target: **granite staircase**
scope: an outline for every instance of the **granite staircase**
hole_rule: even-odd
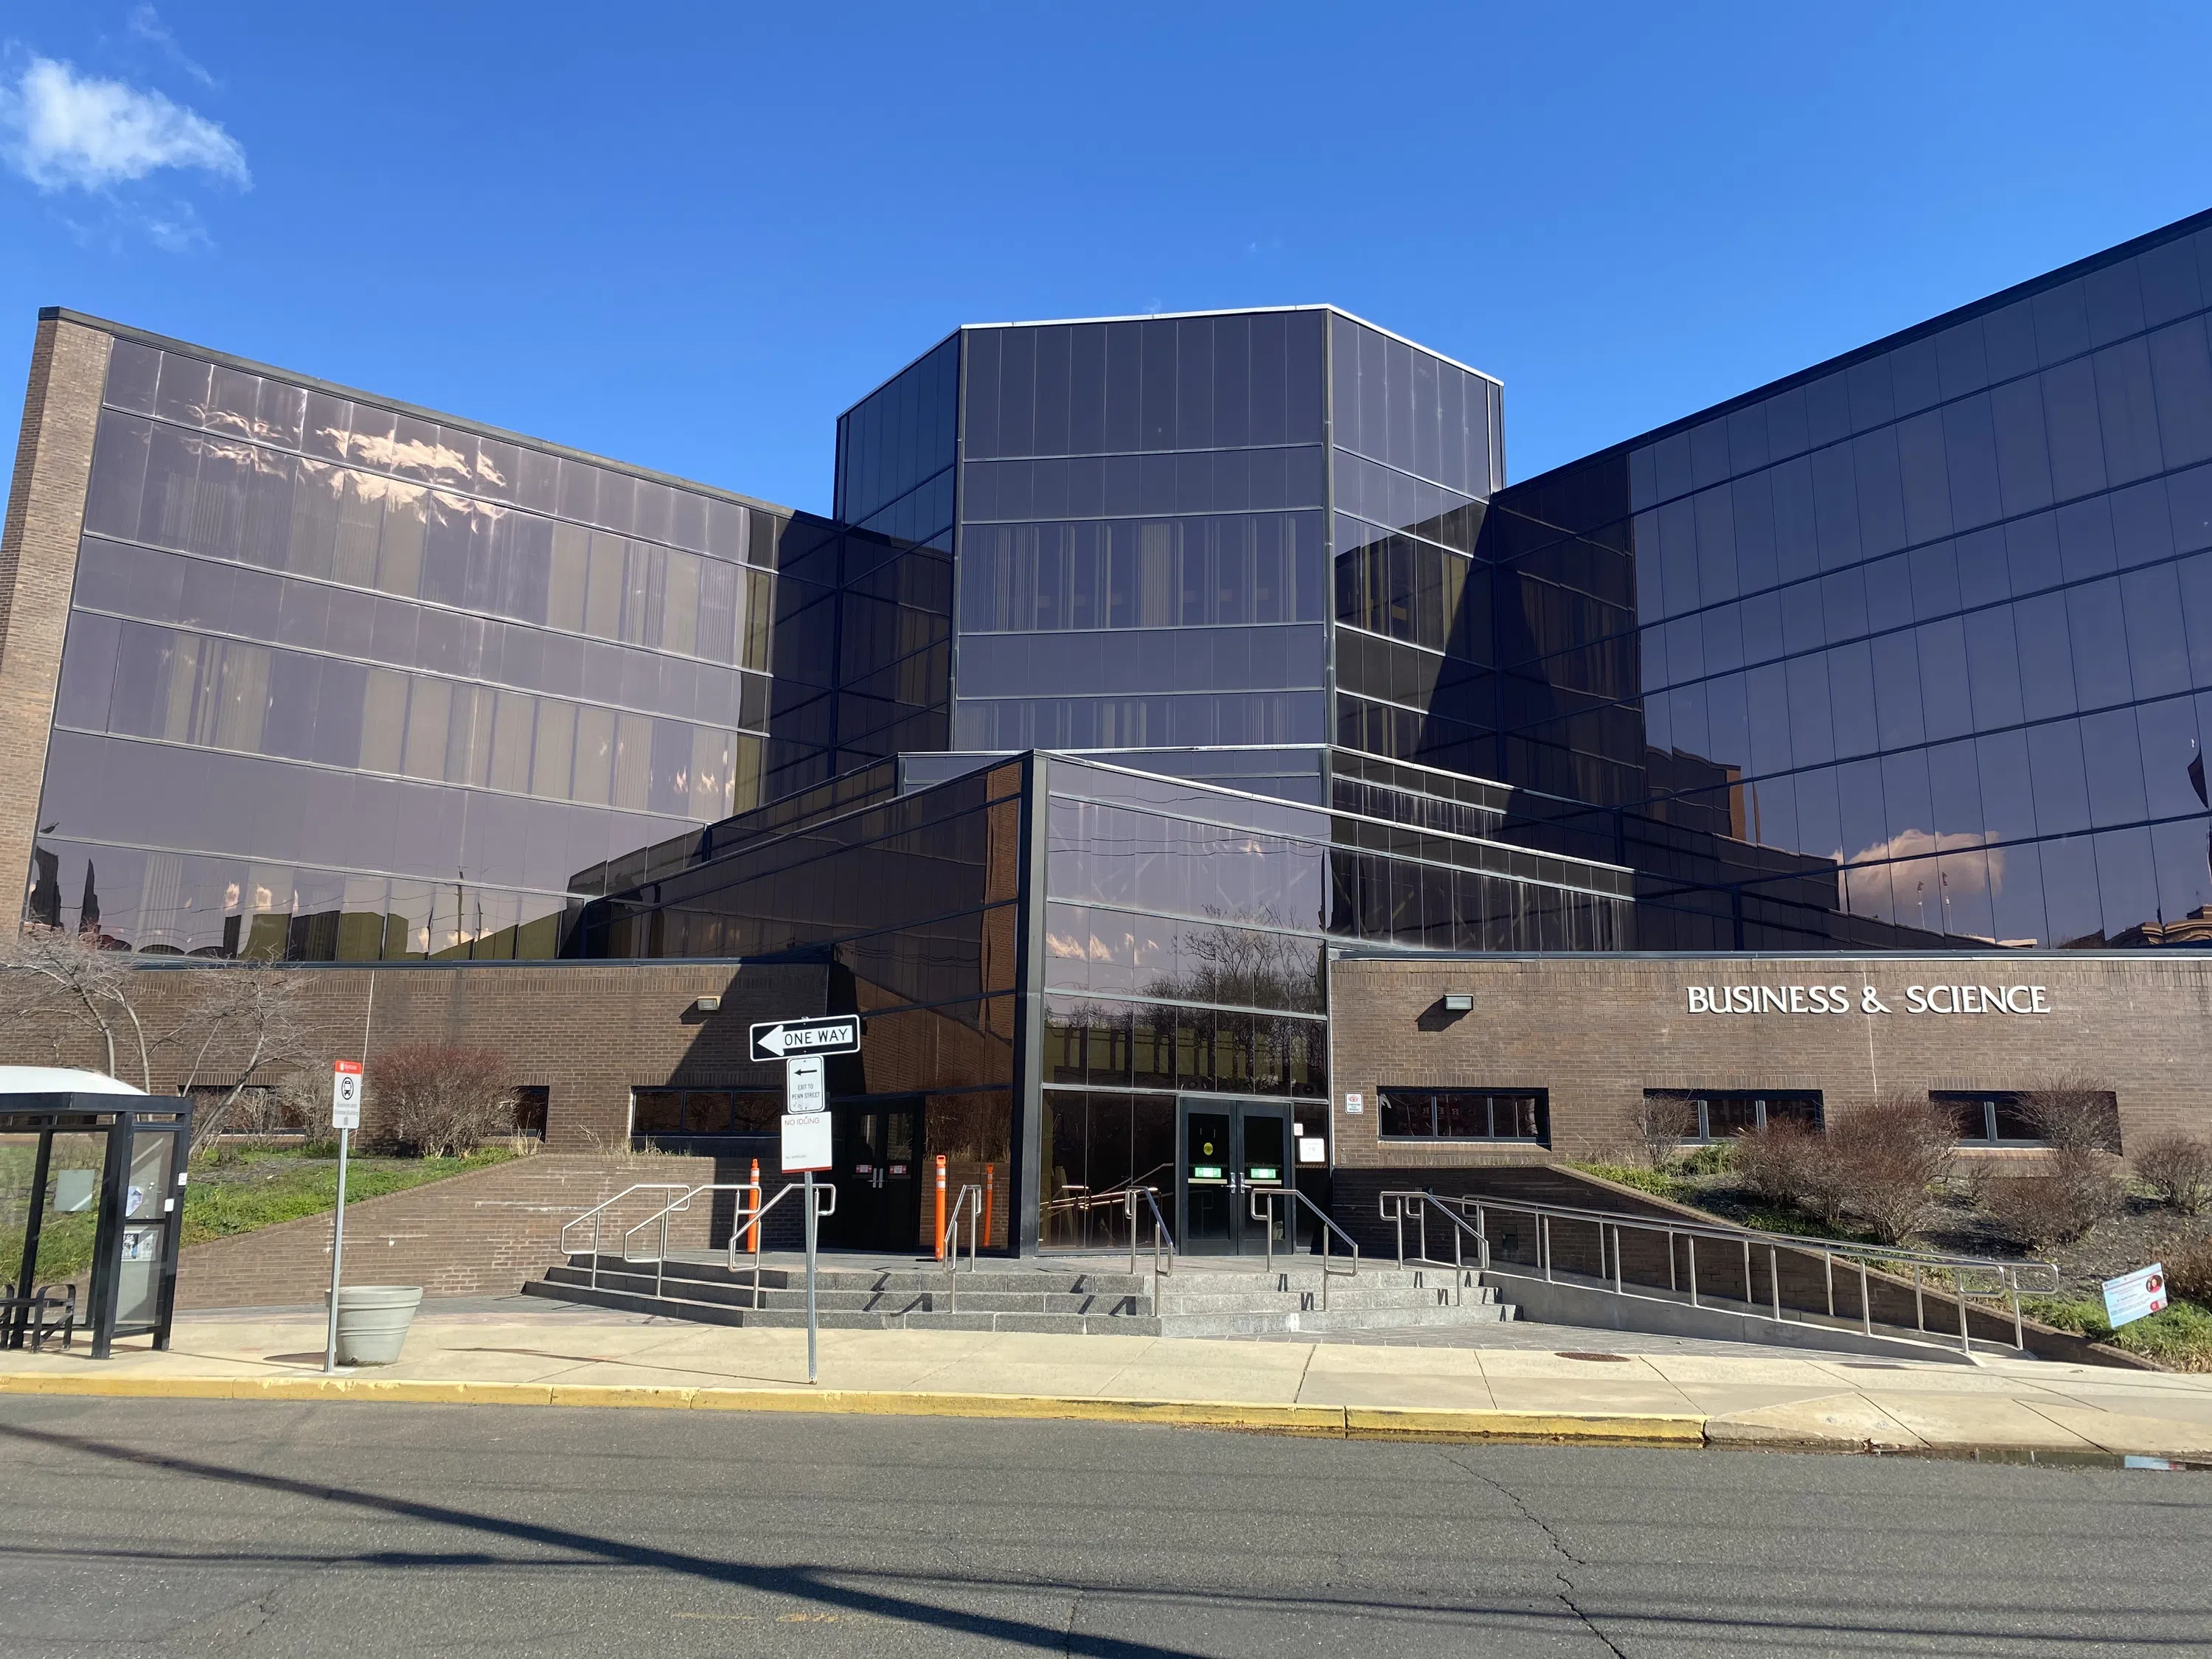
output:
[[[1331,1274],[1324,1289],[1319,1263],[1215,1265],[1182,1259],[1172,1274],[1159,1278],[1077,1260],[982,1266],[951,1275],[928,1263],[849,1265],[830,1256],[817,1272],[817,1320],[823,1328],[890,1328],[1221,1337],[1445,1327],[1511,1319],[1516,1311],[1474,1273],[1448,1268],[1363,1265],[1357,1275]],[[693,1252],[658,1263],[580,1252],[523,1286],[526,1294],[583,1304],[730,1326],[803,1327],[805,1304],[804,1266],[781,1260],[762,1267],[757,1303],[750,1263],[732,1270],[721,1253]]]

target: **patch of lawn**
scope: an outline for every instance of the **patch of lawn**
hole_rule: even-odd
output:
[[[221,1149],[194,1162],[185,1192],[182,1238],[185,1246],[332,1211],[336,1201],[337,1164],[335,1143],[309,1143],[301,1147]],[[349,1156],[347,1187],[348,1205],[503,1163],[516,1154],[500,1146],[454,1159]],[[38,1280],[66,1280],[82,1273],[90,1263],[95,1218],[88,1213],[47,1217],[41,1236]],[[0,1237],[0,1276],[13,1277],[21,1260],[22,1229],[21,1216],[10,1216],[8,1231]]]
[[[2115,1329],[2109,1322],[2101,1299],[2059,1300],[2038,1298],[2022,1302],[2022,1311],[2047,1324],[2141,1356],[2169,1370],[2212,1373],[2212,1311],[2188,1302],[2173,1302],[2163,1311]]]

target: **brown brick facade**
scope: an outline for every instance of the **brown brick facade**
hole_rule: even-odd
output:
[[[93,444],[111,342],[107,334],[49,318],[38,325],[19,445],[0,545],[0,869],[28,871],[89,476]]]
[[[627,1145],[630,1089],[641,1086],[781,1088],[781,1066],[755,1066],[746,1060],[750,1022],[823,1012],[827,969],[816,966],[751,965],[699,961],[630,963],[482,963],[297,966],[316,1063],[367,1053],[373,1077],[376,1053],[401,1042],[448,1042],[489,1049],[509,1058],[512,1084],[548,1089],[548,1151],[587,1152]],[[210,975],[240,971],[221,964],[144,967],[131,976],[134,1002],[152,1030],[175,1027]],[[190,1061],[190,1046],[179,1043],[155,1054],[154,1091],[174,1091]],[[373,1085],[364,1103],[364,1137],[376,1135],[379,1104]],[[720,1011],[708,1015],[692,1012],[700,996],[720,997]],[[70,1064],[94,1065],[94,1048],[85,1041],[70,1057]],[[219,1055],[208,1072],[227,1082]],[[46,1058],[38,1055],[0,1054],[0,1060]]]
[[[2022,1089],[2061,1073],[2090,1077],[2117,1093],[2124,1145],[2174,1128],[2212,1135],[2212,954],[2141,952],[2110,955],[1839,957],[1340,958],[1331,966],[1334,1157],[1340,1168],[1458,1166],[1595,1153],[1618,1141],[1646,1089],[1820,1089],[1830,1120],[1891,1091]],[[1553,1149],[1380,1139],[1376,1091],[1391,1086],[1549,1091]],[[1796,1012],[1690,1012],[1692,988],[1741,987],[1803,989]],[[1974,986],[1966,996],[1936,995],[1938,1007],[1960,1001],[1977,1012],[1914,1012],[1912,987]],[[2011,1000],[2021,1012],[1980,1012],[1983,986]],[[1813,986],[1840,988],[1849,1012],[1814,1012],[1838,994],[1811,997]],[[1450,1017],[1440,1006],[1447,993],[1471,995],[1472,1012]],[[1364,1112],[1346,1111],[1348,1093],[1363,1096]]]

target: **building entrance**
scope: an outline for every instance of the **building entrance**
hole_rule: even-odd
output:
[[[1274,1249],[1285,1248],[1284,1227],[1291,1218],[1281,1205],[1262,1206],[1272,1220],[1255,1219],[1250,1195],[1255,1189],[1281,1188],[1291,1183],[1291,1108],[1287,1103],[1185,1096],[1179,1098],[1176,1219],[1178,1249],[1192,1254],[1261,1254],[1267,1249],[1266,1230],[1273,1226]]]
[[[836,1212],[823,1223],[823,1243],[834,1248],[908,1253],[918,1249],[922,1162],[922,1102],[833,1108],[831,1181],[838,1191]]]

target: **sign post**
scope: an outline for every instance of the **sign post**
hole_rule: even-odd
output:
[[[331,1279],[327,1316],[325,1375],[335,1373],[339,1294],[342,1271],[343,1231],[349,1134],[360,1126],[363,1076],[362,1062],[343,1060],[334,1061],[331,1123],[340,1137],[333,1228]]]
[[[816,1382],[817,1327],[817,1227],[815,1172],[831,1168],[831,1122],[826,1095],[825,1061],[820,1050],[807,1052],[803,1045],[784,1060],[787,1111],[782,1119],[781,1159],[784,1173],[802,1173],[808,1382]],[[761,1047],[761,1027],[753,1028],[756,1051]],[[857,1042],[857,1018],[849,1022]],[[781,1031],[789,1028],[772,1025],[769,1030]]]

